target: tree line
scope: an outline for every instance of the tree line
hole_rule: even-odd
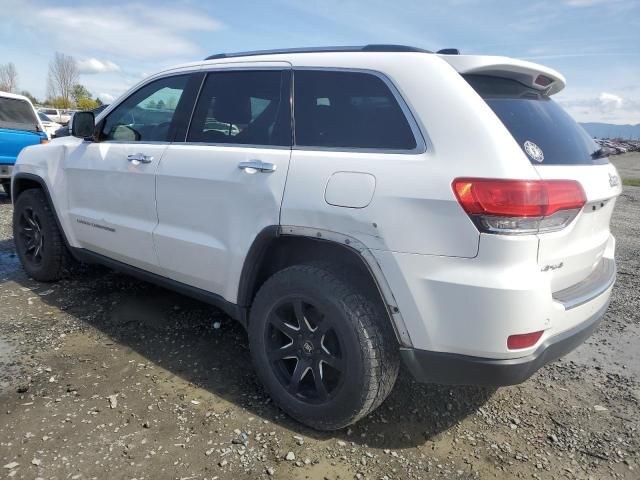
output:
[[[55,108],[66,109],[75,108],[81,110],[90,110],[98,107],[103,103],[98,97],[94,98],[87,88],[79,82],[79,71],[77,63],[74,57],[56,52],[48,67],[47,84],[47,96],[42,102],[29,92],[25,90],[20,91],[18,87],[18,73],[15,65],[11,62],[4,64],[0,64],[0,91],[12,93],[18,93],[29,98],[34,105],[47,105]]]

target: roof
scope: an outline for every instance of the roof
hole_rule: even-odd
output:
[[[15,94],[8,92],[0,91],[0,97],[10,98],[18,100],[23,100],[28,102],[31,104],[30,100],[26,97],[22,95]]]

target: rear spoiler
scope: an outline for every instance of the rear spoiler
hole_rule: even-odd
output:
[[[459,74],[479,74],[509,78],[520,82],[532,88],[543,91],[548,95],[552,95],[562,90],[566,84],[565,77],[553,69],[534,63],[505,57],[495,56],[453,55],[442,55],[441,58],[450,64]]]

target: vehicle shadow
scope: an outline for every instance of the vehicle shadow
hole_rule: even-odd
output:
[[[403,448],[423,445],[476,411],[491,397],[495,389],[418,384],[403,370],[393,392],[379,409],[350,428],[335,432],[320,432],[310,429],[291,419],[274,406],[258,382],[250,362],[246,332],[240,325],[215,308],[170,291],[100,267],[81,266],[74,269],[70,278],[57,282],[54,292],[40,298],[47,304],[62,310],[111,338],[114,342],[132,349],[158,366],[194,385],[248,410],[251,414],[279,424],[294,432],[322,440],[333,438],[377,448]],[[14,255],[1,280],[12,280],[30,289],[39,284],[26,276]],[[0,240],[0,252],[8,252],[13,249],[13,240]],[[220,329],[213,326],[215,321],[221,322]]]

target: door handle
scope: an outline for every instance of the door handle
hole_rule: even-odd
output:
[[[134,165],[151,163],[153,160],[153,156],[151,156],[145,155],[141,153],[136,153],[138,154],[131,154],[127,156],[128,161],[133,163]]]
[[[245,171],[247,173],[252,174],[257,172],[270,173],[276,171],[277,165],[272,163],[264,162],[260,160],[252,160],[238,163],[238,168]]]

